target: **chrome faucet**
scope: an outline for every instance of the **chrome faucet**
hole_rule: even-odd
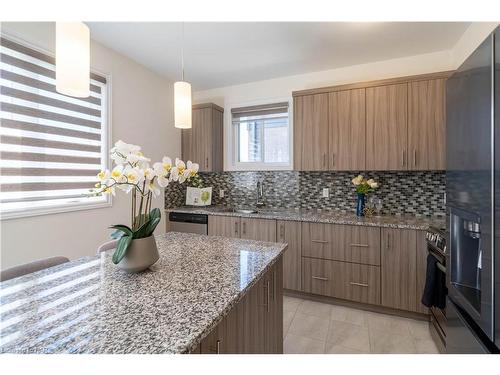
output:
[[[263,182],[259,181],[257,183],[257,195],[256,206],[258,207],[262,207],[266,204],[263,201]]]

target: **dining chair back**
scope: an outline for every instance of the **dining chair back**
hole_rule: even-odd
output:
[[[56,266],[70,261],[68,258],[61,256],[54,256],[56,257],[51,257],[12,267],[0,271],[0,281],[5,281],[28,274],[48,268]]]

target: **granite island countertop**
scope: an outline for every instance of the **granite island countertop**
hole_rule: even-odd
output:
[[[323,223],[355,225],[371,226],[402,229],[427,230],[430,226],[439,227],[444,226],[445,222],[444,217],[432,217],[404,215],[389,215],[366,217],[358,217],[354,214],[341,211],[337,211],[306,209],[261,209],[254,213],[245,213],[237,212],[232,208],[220,206],[194,207],[190,206],[182,206],[165,210],[168,212],[194,213],[212,215],[230,216],[267,219],[298,221]]]
[[[111,261],[111,251],[92,257],[86,257],[64,264],[0,283],[0,353],[186,353],[194,349],[198,344],[218,323],[258,280],[279,258],[287,246],[283,244],[170,232],[156,237],[160,260],[147,271],[137,274],[129,274],[118,268]]]

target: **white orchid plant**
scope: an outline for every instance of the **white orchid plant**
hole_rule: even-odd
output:
[[[132,193],[132,226],[120,225],[111,226],[116,230],[111,234],[112,238],[119,239],[113,258],[115,264],[119,263],[125,255],[133,239],[145,238],[152,235],[161,218],[161,214],[158,208],[151,209],[153,197],[159,196],[162,188],[166,187],[172,182],[184,183],[189,180],[199,185],[199,178],[198,173],[199,165],[190,161],[186,164],[176,157],[174,165],[169,157],[163,157],[162,161],[154,163],[151,169],[149,164],[151,160],[143,155],[140,146],[129,144],[119,140],[110,151],[111,158],[116,165],[111,171],[107,170],[101,171],[97,176],[99,181],[92,191],[92,195],[109,194],[116,195],[116,188],[127,193]]]
[[[366,179],[361,175],[356,176],[358,177],[353,178],[351,182],[356,188],[356,193],[361,194],[367,194],[371,192],[375,189],[379,187],[379,184],[373,179]]]

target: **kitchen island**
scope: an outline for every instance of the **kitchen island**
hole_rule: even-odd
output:
[[[282,353],[282,289],[281,258],[288,245],[172,232],[156,237],[160,260],[147,271],[136,274],[128,274],[111,263],[111,251],[92,257],[86,257],[42,271],[0,283],[0,353],[254,353]]]

